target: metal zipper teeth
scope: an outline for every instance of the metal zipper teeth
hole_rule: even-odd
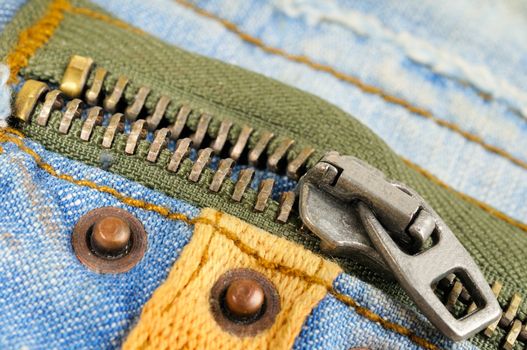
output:
[[[522,296],[518,293],[514,293],[505,307],[502,307],[502,315],[499,320],[490,325],[480,333],[490,339],[495,333],[498,327],[505,331],[505,336],[501,341],[503,349],[511,350],[520,342],[527,343],[527,322],[523,323],[520,319],[519,311],[522,301]],[[445,293],[445,304],[447,308],[452,311],[456,308],[456,303],[459,302],[468,307],[465,312],[469,314],[477,308],[476,304],[472,300],[468,292],[459,279],[452,274],[440,281],[438,288]],[[497,299],[502,289],[503,285],[500,281],[496,281],[490,286]]]
[[[487,337],[492,337],[498,327],[505,331],[505,336],[502,344],[503,349],[513,349],[518,341],[527,342],[527,326],[517,316],[522,299],[519,293],[514,293],[507,307],[503,309],[501,319],[487,328],[481,333]],[[218,171],[214,177],[210,186],[211,191],[219,189],[224,178],[228,177],[227,172],[235,160],[239,159],[240,155],[247,146],[249,136],[253,129],[245,125],[238,136],[238,140],[231,149],[230,158],[221,160]],[[443,279],[443,284],[439,286],[447,295],[446,302],[446,307],[450,309],[454,308],[457,300],[468,306],[467,313],[473,311],[476,306],[471,300],[469,294],[458,279]],[[212,143],[212,151],[208,148],[202,150],[196,163],[205,164],[210,156],[211,152],[220,153],[228,137],[228,133],[233,124],[229,121],[222,121],[216,139]],[[143,86],[138,89],[133,101],[123,112],[128,120],[135,120],[143,109],[151,89]],[[104,68],[98,67],[95,71],[92,84],[86,92],[86,99],[89,104],[96,104],[101,98],[102,87],[107,73]],[[304,166],[308,159],[315,151],[311,148],[306,148],[287,165],[287,175],[293,179],[297,179],[307,170]],[[129,81],[126,77],[120,76],[113,88],[104,100],[103,104],[106,109],[114,112],[120,100]],[[163,119],[170,101],[169,97],[161,96],[157,102],[154,111],[144,122],[149,130],[155,130]],[[209,114],[202,114],[196,131],[190,139],[180,139],[176,148],[176,154],[181,141],[184,149],[188,149],[188,143],[193,141],[195,145],[199,148],[212,118]],[[273,137],[271,132],[263,132],[252,151],[248,155],[249,164],[256,165],[263,152]],[[280,204],[280,210],[276,220],[283,223],[287,221],[296,198],[292,192],[284,192]],[[171,138],[177,139],[191,111],[190,107],[182,106],[177,114],[175,123],[168,127]],[[275,172],[277,169],[276,165],[281,158],[287,158],[287,152],[294,141],[286,138],[282,143],[268,159],[268,167]],[[258,193],[255,209],[259,212],[263,210],[272,190],[272,179],[262,181]],[[239,201],[251,179],[251,169],[246,169],[241,171],[232,198]],[[497,298],[502,288],[502,283],[496,280],[491,286]],[[201,165],[197,168],[201,169],[205,165]],[[200,177],[196,174],[195,181]],[[204,159],[199,160],[202,154]]]
[[[39,112],[31,117],[36,125],[47,127],[49,119],[53,111],[62,111],[57,131],[61,134],[68,135],[75,119],[80,119],[83,113],[87,116],[81,123],[79,138],[85,142],[90,142],[96,126],[102,129],[101,148],[110,149],[118,135],[126,135],[125,155],[135,155],[139,143],[147,138],[147,120],[141,119],[131,122],[129,134],[125,134],[125,117],[123,113],[115,113],[110,117],[107,125],[102,127],[104,108],[100,106],[84,108],[82,100],[76,98],[65,103],[61,89],[48,91],[41,86],[46,84],[42,82],[34,82],[40,85],[37,95],[32,97],[36,102],[43,99],[39,111],[35,102],[30,113]],[[191,147],[198,148],[198,153],[187,179],[196,184],[216,153],[220,154],[226,146],[228,132],[233,123],[222,120],[217,136],[211,140],[211,147],[201,147],[211,118],[208,114],[202,114],[195,131],[189,137],[179,138],[173,134],[181,135],[186,127],[187,112],[182,113],[181,108],[176,121],[171,127],[154,130],[153,140],[149,145],[145,161],[156,164],[162,151],[167,148],[169,141],[174,139],[176,143],[175,149],[171,154],[166,170],[175,174],[184,160],[189,159]],[[254,147],[249,149],[248,143],[252,128],[244,126],[229,151],[230,157],[220,159],[217,170],[213,174],[211,182],[208,186],[210,191],[218,193],[226,181],[231,181],[229,176],[236,161],[246,152],[250,164],[258,164],[273,137],[273,133],[265,132],[259,133],[259,138]],[[255,171],[252,167],[240,170],[231,195],[232,201],[241,202],[247,191],[253,191],[250,187]],[[274,186],[274,179],[267,178],[261,181],[253,205],[255,212],[264,212],[269,206]],[[296,198],[292,191],[282,192],[275,218],[277,222],[284,224],[289,220]],[[294,141],[285,138],[268,157],[267,162],[268,167],[276,171],[287,155],[287,151]],[[306,149],[290,162],[286,163],[290,178],[301,176],[306,161],[314,149]]]
[[[162,96],[156,101],[154,111],[144,119],[137,120],[145,108],[146,100],[152,89],[144,86],[137,89],[132,102],[122,111],[113,115],[103,134],[102,148],[111,148],[115,135],[123,133],[125,118],[133,123],[125,148],[125,154],[133,155],[139,141],[144,139],[148,131],[155,131],[155,137],[149,148],[146,159],[148,162],[155,163],[161,151],[165,148],[169,140],[177,140],[176,148],[171,157],[166,169],[171,172],[176,172],[183,160],[187,158],[191,147],[200,150],[188,176],[189,181],[198,182],[203,171],[211,160],[212,155],[224,152],[229,139],[229,133],[234,126],[232,122],[225,120],[221,121],[217,133],[210,143],[210,147],[202,147],[206,135],[212,134],[210,128],[213,117],[207,113],[201,113],[195,131],[188,137],[180,138],[185,131],[190,131],[188,121],[193,109],[184,105],[179,108],[173,123],[166,128],[158,129],[160,123],[166,118],[167,109],[172,100],[166,96]],[[119,76],[114,85],[108,89],[109,93],[104,93],[103,88],[108,71],[101,67],[96,68],[90,85],[86,87],[93,63],[91,59],[78,56],[73,56],[61,84],[61,90],[48,91],[36,121],[37,125],[45,126],[51,112],[63,107],[62,93],[80,96],[85,89],[84,100],[74,99],[67,103],[59,128],[60,133],[66,134],[74,118],[80,117],[83,101],[92,106],[87,109],[87,117],[82,126],[80,137],[83,141],[89,141],[94,128],[101,125],[103,110],[113,113],[119,110],[129,79],[124,76]],[[234,163],[246,153],[249,164],[254,166],[262,162],[269,144],[276,137],[269,131],[257,132],[251,127],[244,125],[237,136],[228,153],[230,157],[221,159],[218,167],[209,185],[211,192],[218,192],[229,176]],[[512,349],[518,341],[527,342],[527,326],[517,317],[522,298],[516,292],[502,312],[501,319],[481,333],[490,338],[498,327],[505,331],[503,349]],[[286,174],[290,178],[296,180],[306,172],[308,160],[316,151],[312,148],[304,148],[295,157],[289,157],[294,140],[285,137],[267,159],[267,167],[276,172],[282,169],[280,165],[285,163]],[[468,313],[474,306],[468,293],[459,280],[452,278],[443,280],[438,287],[446,296],[446,307],[452,309],[458,300],[468,306]],[[234,201],[240,202],[249,187],[255,170],[249,168],[240,171],[231,196]],[[253,208],[258,212],[263,212],[268,204],[275,183],[271,178],[261,181]],[[281,197],[276,215],[276,222],[286,223],[290,217],[296,198],[294,192],[284,192]],[[498,298],[502,286],[501,282],[497,281],[491,286]],[[69,92],[72,84],[76,93]],[[97,105],[102,100],[102,107]]]
[[[256,130],[247,125],[235,125],[231,120],[221,120],[217,132],[214,130],[218,123],[210,113],[201,113],[194,133],[191,137],[193,149],[201,149],[207,134],[214,139],[209,143],[215,155],[223,154],[227,144],[232,137],[236,140],[228,153],[230,158],[237,162],[246,153],[249,166],[262,166],[267,155],[266,167],[274,173],[284,172],[291,179],[296,180],[305,173],[307,164],[316,151],[311,147],[303,147],[298,152],[294,152],[295,140],[288,138],[279,138],[271,132],[264,130]],[[130,80],[125,76],[119,76],[106,94],[104,90],[105,82],[108,76],[108,71],[102,67],[93,68],[94,63],[91,58],[79,56],[72,56],[64,74],[60,88],[67,96],[74,98],[81,97],[84,90],[84,101],[91,106],[97,106],[101,101],[105,111],[112,113],[121,112],[129,122],[135,122],[146,109],[145,105],[152,90],[146,86],[139,87],[135,93],[132,101],[123,106],[125,91],[129,88]],[[194,111],[190,106],[184,105],[180,106],[172,119],[168,115],[168,108],[173,102],[171,98],[163,95],[156,100],[153,112],[144,119],[144,127],[150,131],[157,131],[162,121],[175,120],[168,127],[167,139],[178,140],[189,126],[190,116]],[[271,153],[270,147],[273,142],[275,146]],[[87,79],[91,74],[93,79]]]

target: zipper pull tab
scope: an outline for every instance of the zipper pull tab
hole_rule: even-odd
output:
[[[321,239],[321,248],[328,253],[343,256],[351,256],[386,276],[393,276],[406,291],[431,323],[449,338],[458,341],[472,336],[497,320],[501,314],[500,306],[480,270],[469,254],[434,210],[413,190],[402,184],[388,180],[379,170],[352,156],[343,156],[331,151],[301,178],[298,185],[300,215],[304,224]],[[477,307],[466,315],[459,317],[450,312],[435,293],[439,281],[453,274],[459,278]]]

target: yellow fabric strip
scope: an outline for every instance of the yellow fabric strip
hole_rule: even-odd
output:
[[[268,269],[275,270],[285,275],[303,279],[308,283],[323,286],[325,290],[347,305],[353,308],[356,312],[370,320],[378,323],[383,327],[407,337],[416,344],[426,349],[433,350],[440,349],[436,345],[423,338],[416,335],[410,329],[385,319],[370,310],[359,305],[354,299],[335,290],[332,285],[332,280],[326,280],[317,275],[310,275],[305,271],[286,265],[281,261],[271,260],[260,251],[254,249],[244,241],[239,238],[237,234],[220,226],[214,221],[202,216],[192,219],[188,218],[185,214],[172,211],[168,208],[127,196],[108,186],[103,186],[88,180],[79,180],[68,174],[60,174],[49,164],[43,161],[39,154],[24,144],[20,131],[10,128],[0,128],[0,143],[11,142],[34,159],[35,163],[43,170],[52,176],[77,185],[87,187],[111,195],[125,204],[131,206],[154,212],[169,219],[182,221],[189,225],[204,224],[213,228],[215,232],[229,239],[237,247],[246,254],[258,260],[259,264]],[[203,254],[203,259],[207,261],[207,254]],[[205,264],[204,260],[200,264]]]
[[[341,271],[337,265],[321,258],[298,245],[258,229],[234,217],[223,214],[213,209],[204,209],[197,221],[191,242],[187,245],[164,284],[157,290],[145,306],[139,322],[124,344],[124,349],[280,349],[290,349],[306,318],[327,292],[326,288],[322,285],[310,283],[301,277],[308,274],[330,284]],[[214,284],[225,272],[238,268],[248,268],[262,273],[274,284],[280,296],[281,310],[272,326],[253,337],[242,338],[224,331],[216,322],[210,310],[210,291]],[[297,271],[298,275],[287,274],[268,266],[268,263],[287,266],[293,271]],[[244,246],[237,244],[231,239],[220,232],[218,228],[236,235],[236,240]],[[259,256],[253,256],[252,251],[258,252]]]

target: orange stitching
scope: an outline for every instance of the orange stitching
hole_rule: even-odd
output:
[[[126,23],[90,9],[73,7],[68,0],[53,0],[50,4],[47,10],[41,18],[31,26],[22,31],[19,35],[17,43],[6,58],[6,62],[10,69],[9,83],[17,83],[17,76],[21,69],[25,67],[29,64],[29,60],[41,46],[47,43],[64,18],[64,12],[68,11],[75,14],[79,14],[97,19],[113,25],[122,29],[125,29],[138,34],[144,34],[144,32],[131,26]]]
[[[427,349],[432,350],[440,349],[437,346],[425,339],[416,335],[409,329],[400,325],[387,320],[368,309],[361,306],[352,298],[336,291],[331,283],[315,276],[310,275],[300,270],[283,265],[281,263],[267,260],[260,255],[257,251],[240,240],[236,234],[217,225],[216,223],[209,219],[201,217],[191,219],[182,213],[171,212],[169,208],[153,204],[145,201],[132,198],[122,194],[113,188],[106,186],[100,185],[88,180],[78,180],[67,174],[60,174],[49,164],[43,161],[41,157],[32,149],[24,144],[22,140],[14,137],[7,134],[8,129],[0,129],[0,142],[11,142],[18,146],[20,150],[30,155],[38,166],[52,176],[81,186],[90,188],[113,196],[120,201],[128,205],[154,212],[169,219],[181,221],[189,225],[200,224],[204,224],[213,227],[216,231],[232,241],[238,248],[246,254],[256,259],[260,265],[266,268],[276,270],[284,274],[302,279],[308,283],[317,284],[324,287],[331,294],[345,304],[351,307],[358,313],[374,322],[378,323],[386,329],[391,330],[409,338],[413,342]]]
[[[493,216],[497,218],[526,232],[527,232],[527,225],[511,217],[487,204],[476,199],[462,192],[456,190],[426,170],[420,167],[414,163],[407,159],[401,157],[405,164],[436,184],[455,194],[467,202],[476,206]]]
[[[125,22],[118,20],[106,15],[92,10],[87,8],[72,7],[70,10],[71,13],[78,14],[94,18],[113,25],[119,28],[131,31],[132,32],[143,35],[145,34],[143,31],[130,25]]]
[[[517,158],[503,149],[487,143],[480,137],[464,130],[456,124],[437,118],[428,110],[413,105],[404,99],[391,95],[377,87],[364,83],[357,78],[338,71],[330,66],[318,63],[305,56],[290,54],[283,50],[268,45],[259,39],[241,31],[235,24],[204,10],[184,0],[174,0],[201,15],[221,23],[225,28],[239,36],[243,40],[261,48],[265,51],[308,66],[314,69],[328,73],[359,88],[366,93],[377,95],[386,101],[400,106],[415,114],[433,121],[440,126],[445,127],[460,135],[466,139],[479,145],[488,151],[498,155],[527,170],[527,162]],[[63,18],[64,11],[68,10],[73,13],[85,15],[114,25],[120,28],[129,30],[136,33],[145,34],[140,30],[133,27],[124,22],[86,8],[75,8],[66,0],[54,0],[50,5],[48,12],[34,25],[21,32],[18,43],[8,56],[6,60],[10,69],[9,83],[17,82],[17,75],[21,69],[27,66],[30,59],[37,50],[49,40]]]
[[[28,65],[30,59],[38,49],[46,43],[51,37],[54,32],[61,22],[64,16],[64,12],[71,7],[70,3],[65,0],[53,0],[50,4],[46,12],[36,23],[24,30],[19,35],[18,41],[14,49],[7,55],[6,62],[10,68],[10,74],[8,82],[13,83],[17,82],[17,76],[20,70]]]
[[[186,0],[174,0],[179,4],[194,11],[198,14],[222,24],[226,29],[235,34],[242,40],[258,47],[264,51],[310,67],[310,68],[330,74],[338,79],[354,85],[362,91],[368,94],[377,95],[387,102],[393,104],[400,106],[412,113],[430,120],[443,127],[447,128],[463,137],[469,141],[478,144],[488,151],[498,155],[527,170],[527,162],[517,158],[505,150],[490,144],[486,142],[480,137],[462,129],[461,127],[454,123],[446,121],[434,116],[432,112],[421,107],[415,106],[402,98],[391,95],[379,88],[365,83],[356,77],[343,73],[328,65],[315,62],[307,56],[301,55],[291,54],[284,50],[269,45],[261,40],[246,33],[233,23],[201,8],[194,4]]]
[[[527,233],[527,224],[521,222],[511,217],[487,204],[476,199],[462,192],[456,190],[426,170],[420,167],[416,164],[407,159],[400,157],[406,164],[408,166],[412,168],[427,178],[434,183],[457,195],[458,196],[469,203],[477,206],[484,211],[493,216]],[[8,132],[22,137],[26,137],[19,131],[12,128],[0,129],[0,132]]]

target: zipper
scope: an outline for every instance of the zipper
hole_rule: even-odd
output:
[[[504,349],[512,348],[519,341],[527,342],[527,328],[518,317],[521,296],[514,294],[509,304],[501,308],[496,301],[502,288],[500,282],[488,285],[468,254],[440,218],[418,195],[404,185],[388,181],[380,171],[353,157],[329,153],[321,160],[318,152],[309,146],[293,152],[294,140],[287,138],[276,141],[272,133],[245,125],[237,125],[227,120],[218,121],[208,113],[197,114],[188,106],[180,105],[174,118],[167,117],[167,110],[172,101],[165,95],[155,101],[152,113],[148,115],[146,106],[151,89],[141,86],[130,101],[124,98],[129,79],[121,75],[111,87],[106,81],[108,73],[102,66],[93,69],[94,63],[89,57],[73,56],[63,76],[59,89],[53,91],[45,82],[28,80],[20,90],[15,101],[15,116],[23,124],[55,129],[59,135],[74,135],[87,144],[97,143],[104,149],[115,149],[117,144],[121,145],[119,151],[129,156],[142,156],[147,164],[166,163],[165,172],[184,175],[186,181],[205,186],[212,193],[227,192],[234,203],[249,202],[255,213],[265,213],[279,223],[306,227],[320,238],[323,251],[332,256],[350,256],[387,277],[397,279],[421,310],[440,331],[455,340],[464,339],[482,330],[484,335],[491,337],[497,328],[505,329],[503,344]],[[284,173],[292,181],[299,181],[296,191],[278,191],[281,195],[279,202],[273,201],[274,180],[269,178],[261,181],[256,192],[249,187],[255,172],[253,167],[264,167],[278,174]],[[442,265],[443,269],[430,277],[429,273],[441,259],[422,260],[411,270],[401,268],[410,264],[406,256],[422,258],[425,252],[439,242],[448,242],[439,256],[450,256],[455,260]],[[237,179],[232,181],[229,176],[236,162],[251,166],[240,171]],[[208,168],[213,158],[219,158],[216,171]],[[198,150],[195,161],[188,159],[192,149]]]

